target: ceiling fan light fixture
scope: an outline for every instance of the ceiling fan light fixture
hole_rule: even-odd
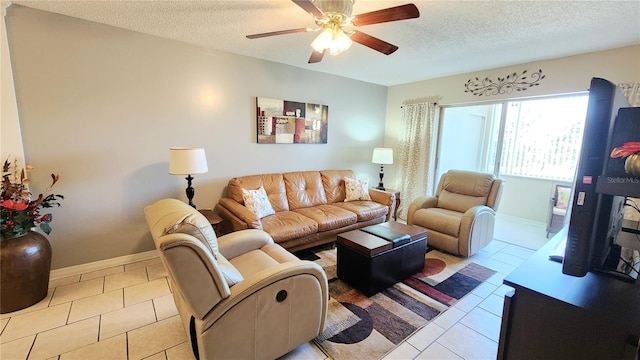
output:
[[[343,14],[349,17],[352,15],[352,8],[355,0],[312,0],[313,4],[325,14],[332,14],[330,13],[339,14]]]
[[[343,30],[339,30],[334,36],[330,46],[329,51],[330,55],[337,55],[350,48],[352,44],[352,40],[350,38]]]
[[[352,41],[348,35],[341,29],[337,29],[327,28],[321,32],[311,44],[311,47],[316,51],[321,53],[328,49],[330,55],[338,55],[351,47]]]

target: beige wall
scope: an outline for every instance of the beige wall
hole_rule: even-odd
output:
[[[0,118],[2,121],[0,123],[0,161],[4,162],[9,156],[18,160],[18,166],[24,166],[24,160],[23,147],[15,94],[13,83],[13,77],[8,46],[4,16],[0,16]],[[3,0],[0,3],[1,9],[4,11],[7,2]]]
[[[592,77],[600,77],[615,83],[640,81],[640,45],[611,50],[505,67],[394,86],[388,88],[387,107],[387,115],[385,127],[385,146],[397,148],[401,119],[401,105],[408,100],[430,97],[440,97],[439,105],[474,104],[521,97],[529,97],[580,92],[587,91]],[[546,222],[548,206],[548,194],[553,194],[554,181],[535,181],[510,177],[505,186],[505,195],[499,209],[500,213],[520,217],[539,222]],[[531,72],[537,71],[541,69],[546,76],[537,86],[525,91],[495,96],[476,96],[465,92],[464,84],[470,79],[488,77],[493,79],[524,70]],[[391,184],[395,178],[395,169],[391,165],[387,171],[385,167],[385,178]],[[530,189],[538,189],[535,193]],[[545,194],[542,199],[539,194]]]
[[[395,86],[389,88],[197,47],[107,26],[12,5],[8,10],[6,21],[13,73],[9,64],[6,46],[2,46],[2,150],[5,157],[5,138],[20,139],[17,117],[19,111],[26,158],[37,170],[33,175],[36,190],[49,182],[49,172],[61,172],[62,180],[54,189],[66,197],[62,208],[54,210],[53,231],[49,237],[54,250],[53,269],[153,249],[142,214],[143,206],[163,197],[184,198],[185,179],[167,174],[168,147],[173,146],[204,146],[207,152],[210,172],[195,176],[196,202],[199,207],[213,207],[223,193],[228,179],[234,176],[259,173],[334,168],[352,168],[361,177],[376,182],[378,167],[370,164],[371,148],[378,146],[396,147],[400,120],[400,106],[406,100],[440,95],[442,104],[467,104],[509,98],[513,95],[480,98],[464,92],[464,84],[469,78],[503,76],[514,71],[542,69],[547,77],[541,85],[519,95],[533,96],[585,91],[594,75],[616,82],[640,81],[640,45],[626,48],[465,74]],[[255,143],[256,134],[254,101],[256,96],[320,103],[329,105],[329,145],[259,145]],[[9,117],[5,115],[11,103],[5,92],[10,81],[7,74],[14,76],[17,104]],[[527,191],[513,186],[505,192],[519,194],[519,204],[546,204],[546,199],[527,199]],[[536,218],[541,210],[506,203],[500,209],[521,209],[515,216]],[[385,184],[393,184],[395,173],[394,166],[386,166]],[[17,142],[10,147],[18,151],[22,146]],[[509,184],[526,184],[517,179]]]
[[[177,42],[23,7],[11,6],[6,19],[26,158],[37,170],[33,175],[33,184],[45,186],[50,172],[61,172],[61,180],[54,190],[64,195],[63,207],[54,211],[53,231],[49,237],[53,247],[53,269],[150,250],[154,247],[143,218],[143,207],[160,198],[175,197],[185,200],[185,178],[168,174],[168,148],[172,146],[203,146],[207,153],[209,173],[195,176],[195,204],[204,209],[216,205],[230,177],[259,173],[346,168],[353,169],[360,178],[377,179],[377,166],[370,163],[372,149],[383,144],[386,87],[221,52],[207,50]],[[327,145],[256,145],[255,96],[325,104],[329,106],[329,132]]]

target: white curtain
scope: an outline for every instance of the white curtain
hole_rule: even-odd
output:
[[[432,145],[435,141],[435,124],[437,124],[437,104],[430,102],[412,104],[405,104],[402,111],[401,130],[399,142],[399,164],[393,188],[401,191],[401,202],[398,215],[401,219],[406,219],[409,203],[418,197],[426,195],[431,186],[430,171],[433,167]]]
[[[623,93],[627,98],[632,106],[636,107],[640,107],[640,82],[633,83],[623,83],[616,85],[621,89]]]

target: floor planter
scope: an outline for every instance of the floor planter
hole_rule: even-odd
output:
[[[0,313],[11,312],[26,308],[40,301],[47,296],[52,252],[50,244],[45,236],[37,232],[28,232],[19,236],[3,240],[0,244]]]

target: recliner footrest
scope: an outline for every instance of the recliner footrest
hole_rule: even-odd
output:
[[[401,246],[411,241],[411,236],[407,234],[396,231],[385,226],[375,225],[364,227],[360,229],[360,230],[386,240],[392,243],[393,247]]]

